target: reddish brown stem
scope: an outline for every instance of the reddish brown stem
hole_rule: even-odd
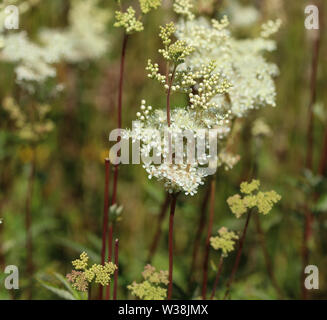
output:
[[[112,248],[113,230],[113,226],[111,225],[109,226],[108,235],[108,262],[111,262],[112,260]],[[110,282],[106,288],[106,300],[110,300]]]
[[[91,284],[89,284],[88,291],[88,300],[92,300],[92,296],[91,295],[92,293],[91,288]]]
[[[327,126],[326,126],[324,134],[323,145],[322,151],[320,159],[319,167],[319,171],[318,171],[320,175],[324,175],[326,174],[327,162]]]
[[[251,215],[251,210],[247,215],[246,221],[245,224],[240,241],[235,262],[229,279],[227,285],[227,287],[224,298],[225,299],[228,297],[232,283],[233,281],[239,265],[240,260],[242,253],[244,243]]]
[[[277,293],[280,299],[282,299],[282,296],[280,288],[276,280],[271,261],[266,245],[265,236],[261,226],[260,219],[259,215],[255,215],[255,219],[257,232],[259,237],[260,244],[262,248],[263,253],[266,266],[271,282]]]
[[[214,176],[211,181],[210,200],[210,211],[208,227],[207,235],[206,240],[205,252],[203,266],[203,272],[202,293],[202,299],[205,300],[206,298],[207,284],[208,272],[209,250],[210,252],[210,238],[212,234],[213,223],[214,219],[215,205],[215,190],[216,182],[214,178]]]
[[[34,271],[33,254],[32,229],[31,231],[32,224],[32,220],[31,205],[32,204],[34,184],[36,167],[36,152],[33,146],[33,153],[31,165],[30,172],[28,179],[28,185],[26,201],[25,223],[26,239],[27,266],[27,273],[29,280],[29,287],[27,291],[27,299],[30,300],[32,299],[32,293],[33,275]]]
[[[176,206],[177,194],[172,195],[170,211],[169,228],[169,276],[168,281],[169,279],[168,290],[168,294],[167,299],[171,301],[172,296],[173,278],[173,238],[174,218],[175,210]]]
[[[105,159],[105,178],[104,197],[104,201],[103,222],[102,243],[101,259],[101,263],[103,266],[105,262],[106,248],[106,243],[108,227],[108,220],[109,200],[109,191],[110,171],[110,163],[109,159]],[[99,285],[99,299],[102,300],[103,298],[103,287]]]
[[[307,133],[307,148],[305,165],[306,169],[312,171],[313,167],[314,135],[314,106],[316,101],[317,89],[317,79],[319,59],[320,43],[320,33],[317,29],[313,43],[311,67],[310,88],[310,99],[308,111],[308,120],[309,118]],[[308,243],[312,235],[312,227],[314,219],[313,215],[309,207],[306,204],[305,209],[305,220],[303,236],[302,253],[302,270],[300,279],[301,283],[302,295],[302,299],[307,299],[307,291],[304,285],[304,278],[305,276],[304,271],[305,267],[309,264],[309,252]]]
[[[157,228],[153,239],[151,244],[147,261],[150,263],[155,253],[158,246],[161,234],[162,229],[162,225],[167,212],[169,207],[170,199],[169,194],[167,193],[164,201],[161,207],[160,213],[158,217]]]
[[[114,273],[114,283],[113,296],[113,300],[117,300],[117,294],[118,278],[118,274],[119,268],[118,270],[119,260],[119,241],[117,238],[115,241],[115,255],[114,262],[117,267],[117,268]]]
[[[205,225],[206,217],[207,206],[210,193],[210,187],[208,187],[205,192],[205,194],[202,202],[200,212],[201,210],[199,221],[197,224],[198,227],[195,236],[194,246],[193,249],[191,266],[190,271],[190,277],[189,277],[192,281],[193,277],[193,273],[196,265],[201,240]]]
[[[214,284],[211,295],[210,299],[212,300],[214,298],[219,281],[222,270],[223,262],[223,256],[221,256],[219,261],[217,273]]]

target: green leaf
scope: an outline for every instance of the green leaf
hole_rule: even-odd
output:
[[[62,289],[60,289],[52,285],[48,284],[43,281],[38,279],[38,280],[43,287],[52,292],[58,296],[66,300],[77,300],[69,291]]]
[[[318,201],[314,209],[315,211],[322,212],[327,211],[327,194],[325,194],[321,196]]]

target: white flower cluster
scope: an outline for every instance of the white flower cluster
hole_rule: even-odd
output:
[[[203,170],[203,165],[208,163],[210,167],[213,162],[218,166],[222,166],[227,170],[231,169],[239,160],[239,156],[227,151],[226,143],[231,131],[231,120],[244,116],[251,110],[268,105],[275,106],[276,91],[273,79],[278,73],[277,66],[266,61],[263,55],[263,51],[273,51],[276,46],[275,42],[266,38],[278,30],[280,22],[273,23],[269,22],[263,26],[261,36],[255,39],[240,40],[233,38],[228,28],[229,24],[227,17],[219,21],[215,20],[209,22],[203,18],[195,19],[191,11],[192,7],[190,1],[175,1],[174,7],[176,12],[183,16],[176,29],[173,24],[168,24],[160,33],[165,49],[160,51],[167,62],[167,66],[171,67],[166,76],[159,73],[159,65],[149,60],[147,68],[149,78],[154,79],[163,85],[168,95],[176,91],[188,94],[188,107],[175,108],[170,111],[170,127],[168,123],[167,110],[153,110],[151,106],[146,107],[144,100],[137,115],[139,122],[137,126],[127,133],[128,138],[141,141],[141,154],[152,161],[144,161],[144,167],[150,178],[154,177],[163,182],[167,190],[172,193],[183,192],[187,195],[194,195],[197,191],[198,187],[203,184],[208,171]],[[199,138],[199,132],[204,129],[215,129],[219,133],[217,142],[219,149],[215,156],[203,154],[194,162],[175,162],[171,160],[177,155],[172,153],[176,146],[175,137],[185,130],[193,132],[195,138]],[[171,45],[170,35],[174,32],[178,40]],[[181,3],[189,4],[181,11]],[[183,154],[183,160],[187,159],[188,151]],[[205,152],[211,147],[209,142],[205,147]],[[168,161],[160,162],[161,157]],[[189,142],[183,142],[187,147]]]
[[[109,18],[108,12],[102,10],[96,6],[98,0],[73,0],[70,12],[70,26],[64,30],[43,30],[40,34],[41,45],[30,40],[25,32],[12,32],[2,35],[2,41],[0,29],[0,43],[3,47],[0,53],[0,60],[11,62],[15,63],[15,70],[17,82],[24,85],[28,82],[43,83],[46,79],[56,77],[56,70],[53,65],[63,60],[70,62],[80,62],[86,60],[99,58],[107,50],[108,40],[105,31],[106,24]],[[0,17],[0,25],[2,17]]]
[[[144,99],[137,115],[139,122],[134,123],[133,130],[125,131],[124,136],[125,140],[131,138],[134,143],[137,139],[141,143],[141,147],[140,151],[143,159],[148,159],[151,161],[143,161],[143,167],[148,174],[149,179],[155,177],[159,181],[163,181],[166,189],[171,193],[183,192],[187,195],[194,195],[200,185],[204,184],[204,180],[207,175],[205,168],[210,164],[210,155],[205,153],[203,155],[199,155],[197,160],[189,156],[188,152],[194,148],[195,151],[196,146],[183,143],[182,159],[181,163],[173,159],[174,155],[171,150],[177,150],[177,139],[187,133],[192,133],[195,144],[200,138],[205,139],[205,150],[207,151],[210,147],[207,138],[208,133],[203,134],[203,129],[208,128],[207,122],[214,125],[217,132],[218,141],[222,141],[230,132],[230,124],[229,120],[219,116],[219,112],[211,114],[207,110],[201,111],[201,116],[196,109],[186,108],[174,108],[171,112],[171,124],[168,128],[166,110],[158,109],[153,110],[152,106],[146,106]]]
[[[263,54],[264,51],[270,51],[274,50],[276,46],[274,41],[265,38],[277,31],[280,25],[280,20],[275,23],[269,22],[263,26],[261,37],[254,39],[239,40],[232,37],[228,29],[228,21],[225,16],[222,21],[212,20],[211,24],[206,20],[202,18],[190,21],[180,20],[178,25],[176,34],[179,39],[185,41],[189,45],[195,48],[194,53],[187,57],[184,66],[197,71],[202,63],[213,60],[216,62],[216,72],[220,74],[227,79],[231,86],[228,90],[228,98],[230,105],[230,109],[235,117],[242,117],[246,115],[247,111],[268,105],[275,106],[276,91],[273,79],[278,73],[277,65],[267,62]],[[218,96],[212,99],[218,104],[223,104],[226,97]]]

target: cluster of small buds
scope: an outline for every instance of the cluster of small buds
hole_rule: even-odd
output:
[[[117,268],[117,266],[111,262],[107,262],[103,265],[94,264],[90,267],[88,267],[88,263],[89,259],[88,255],[84,252],[80,256],[80,258],[73,261],[72,264],[75,269],[71,273],[66,276],[69,282],[71,282],[74,288],[80,291],[87,291],[89,283],[90,283],[94,280],[98,284],[105,286],[109,284],[111,277]]]
[[[227,150],[223,150],[219,153],[218,158],[218,166],[223,166],[225,170],[226,171],[231,170],[239,161],[240,160],[240,156],[239,155],[235,155],[231,153],[226,151]]]
[[[154,65],[150,59],[149,58],[148,63],[146,69],[149,73],[148,72],[148,77],[156,80],[162,84],[166,85],[166,78],[164,75],[160,74],[159,70],[159,66],[156,62]]]
[[[160,28],[159,36],[161,39],[163,43],[166,48],[171,44],[171,36],[176,32],[176,28],[174,23],[172,22],[165,25],[166,26],[162,26],[158,27]]]
[[[215,19],[213,19],[211,20],[213,28],[217,30],[221,31],[225,29],[229,26],[229,21],[227,16],[225,14],[222,19],[220,21]]]
[[[152,106],[146,106],[146,101],[142,99],[140,109],[142,111],[137,112],[136,115],[139,120],[143,121],[147,119],[148,119],[149,115],[152,110]]]
[[[235,246],[235,242],[239,237],[232,231],[228,231],[228,229],[224,227],[223,227],[218,230],[218,236],[212,237],[210,239],[210,243],[212,247],[216,250],[220,250],[222,251],[222,255],[223,257],[227,257],[229,253],[233,251]]]
[[[274,21],[272,20],[270,20],[262,25],[261,36],[261,37],[265,38],[269,38],[272,35],[278,32],[282,24],[282,23],[281,19],[278,19]]]
[[[176,13],[186,17],[187,19],[192,20],[194,19],[194,15],[192,12],[194,5],[193,0],[175,0],[174,5],[173,3],[173,8]]]
[[[159,49],[159,51],[167,61],[172,61],[176,66],[184,62],[186,57],[187,57],[194,51],[194,47],[188,46],[186,42],[182,40],[178,40],[172,44],[171,36],[176,32],[176,28],[173,22],[169,23],[164,26],[160,26],[160,31],[159,36],[164,44],[164,49]]]
[[[27,142],[37,142],[41,140],[54,129],[54,123],[50,120],[46,118],[51,109],[50,106],[41,104],[35,104],[31,113],[27,112],[19,106],[17,104],[15,100],[11,97],[6,97],[3,102],[3,109],[8,112],[10,118],[14,123],[16,127],[17,132],[17,136],[21,139]],[[30,121],[30,118],[33,118],[33,121]]]
[[[164,286],[168,285],[169,281],[168,280],[168,271],[163,271],[157,272],[155,268],[150,265],[147,265],[142,273],[144,281],[140,283],[133,282],[131,285],[127,286],[128,290],[130,290],[132,294],[140,299],[147,300],[164,300],[167,295],[167,290]]]
[[[116,21],[114,24],[115,27],[124,27],[127,34],[132,34],[136,32],[140,32],[144,30],[143,23],[139,20],[136,18],[136,14],[135,10],[131,7],[128,7],[127,11],[126,12],[116,11],[115,15]]]
[[[226,79],[222,79],[219,73],[216,74],[206,75],[206,78],[204,78],[203,82],[199,83],[196,94],[190,93],[189,95],[191,107],[192,109],[197,108],[201,108],[205,109],[212,108],[219,108],[219,104],[212,100],[215,96],[223,94],[227,92],[231,85]]]
[[[141,10],[143,14],[147,14],[149,12],[153,9],[156,9],[161,6],[161,4],[162,0],[139,0]]]
[[[239,218],[250,209],[254,208],[256,207],[258,212],[266,215],[271,211],[274,205],[281,200],[281,196],[273,190],[266,192],[258,191],[260,186],[260,180],[253,180],[249,183],[245,182],[241,183],[240,190],[246,196],[242,197],[238,193],[228,198],[227,202],[231,210],[237,218]],[[252,193],[256,191],[258,193]]]

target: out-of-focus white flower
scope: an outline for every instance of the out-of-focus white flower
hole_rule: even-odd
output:
[[[86,0],[82,1],[78,0],[74,0],[69,15],[69,20],[70,24],[68,28],[63,30],[52,30],[46,29],[40,32],[40,36],[43,43],[53,51],[55,55],[61,56],[64,60],[75,63],[86,60],[97,59],[105,54],[108,48],[109,43],[108,36],[105,31],[107,23],[110,17],[110,12],[100,9],[97,5],[98,0]]]
[[[235,27],[245,27],[251,25],[255,23],[259,20],[260,14],[258,10],[253,6],[246,6],[240,5],[237,1],[231,0],[227,2],[227,10],[231,18],[231,24]]]
[[[187,44],[193,46],[196,50],[185,60],[185,67],[197,70],[201,64],[214,60],[216,64],[216,72],[219,73],[231,83],[231,87],[227,90],[230,102],[230,109],[235,117],[243,117],[250,110],[268,105],[275,106],[276,91],[273,79],[278,73],[277,65],[267,62],[263,55],[263,51],[271,51],[275,49],[276,45],[274,41],[265,37],[277,31],[279,22],[274,23],[269,23],[263,26],[264,36],[254,39],[238,40],[232,37],[228,29],[228,21],[225,16],[222,21],[212,20],[211,24],[206,20],[202,18],[190,21],[180,20],[176,34],[178,38],[187,42]],[[224,96],[217,96],[212,99],[218,104],[223,102]]]

